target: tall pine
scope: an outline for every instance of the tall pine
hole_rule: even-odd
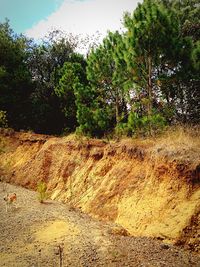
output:
[[[161,65],[168,66],[169,60],[175,53],[176,49],[177,29],[175,18],[169,15],[164,7],[155,3],[154,1],[148,0],[144,0],[144,2],[138,6],[132,15],[126,14],[124,18],[124,24],[127,29],[126,38],[126,49],[124,56],[127,63],[127,67],[132,76],[133,86],[138,89],[134,94],[139,94],[140,101],[146,104],[146,112],[149,123],[149,133],[152,134],[152,118],[154,103],[159,95],[160,89],[158,79],[159,71],[162,71],[160,67]],[[144,115],[145,113],[145,107],[144,109]]]

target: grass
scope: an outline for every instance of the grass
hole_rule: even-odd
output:
[[[154,151],[158,153],[162,153],[168,156],[174,157],[175,156],[184,160],[190,160],[199,159],[200,153],[200,127],[191,127],[178,126],[174,127],[171,127],[158,138],[155,140]]]
[[[107,144],[112,144],[119,143],[122,145],[131,146],[135,146],[143,148],[152,151],[154,155],[159,153],[169,155],[167,156],[178,154],[184,155],[185,153],[186,158],[189,153],[191,153],[191,158],[193,154],[195,156],[200,152],[200,126],[192,126],[184,125],[186,126],[179,125],[177,126],[171,126],[167,128],[161,133],[153,137],[125,137],[125,136],[116,139],[115,135],[110,134],[108,139],[104,136],[105,137],[101,139]],[[75,141],[81,146],[88,142],[89,138],[83,135],[79,135],[75,133],[74,134],[70,134],[66,136],[68,141]]]
[[[143,149],[149,154],[153,157],[160,157],[187,162],[192,162],[200,160],[200,126],[193,127],[189,126],[172,126],[167,128],[164,132],[154,137],[149,137],[125,138],[121,138],[119,142],[122,146],[124,145],[127,147],[138,147],[139,149]]]

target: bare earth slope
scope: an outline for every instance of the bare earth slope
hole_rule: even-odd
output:
[[[0,157],[0,175],[9,182],[32,189],[36,189],[37,182],[43,179],[47,184],[49,194],[52,200],[58,200],[63,203],[67,203],[98,219],[108,222],[114,222],[122,226],[133,236],[143,236],[157,238],[166,242],[180,245],[195,252],[200,252],[200,143],[199,138],[190,137],[182,133],[164,139],[139,141],[126,140],[114,143],[95,140],[78,139],[73,136],[59,138],[28,133],[3,132],[1,134]]]
[[[11,185],[7,185],[6,191],[11,192],[16,192],[18,198],[16,207],[11,207],[6,214],[5,204],[3,201],[4,192],[2,183],[0,183],[0,251],[0,266],[11,267],[56,267],[60,265],[59,247],[63,249],[61,262],[64,267],[68,266],[77,267],[82,266],[86,267],[101,266],[110,267],[135,266],[168,266],[172,267],[199,266],[200,258],[188,252],[171,245],[164,244],[159,241],[148,238],[124,236],[120,233],[125,233],[120,227],[110,223],[103,223],[92,219],[88,216],[76,210],[70,210],[68,205],[59,203],[54,201],[48,201],[44,204],[39,203],[36,193],[23,188]]]

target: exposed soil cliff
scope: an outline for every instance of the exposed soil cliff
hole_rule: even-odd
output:
[[[167,139],[138,141],[126,140],[114,143],[95,140],[78,139],[73,136],[60,138],[27,133],[1,132],[0,164],[0,171],[3,178],[12,183],[35,189],[38,181],[42,180],[47,182],[50,197],[72,205],[97,218],[108,221],[113,221],[121,225],[133,235],[155,237],[167,241],[183,245],[195,251],[200,251],[200,147],[196,137],[195,142],[179,136],[181,141],[177,147],[178,137],[172,135]]]

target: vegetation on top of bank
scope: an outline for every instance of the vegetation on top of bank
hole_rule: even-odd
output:
[[[200,81],[199,77],[200,69],[200,6],[197,0],[188,1],[184,0],[145,0],[130,14],[125,14],[123,20],[126,31],[122,33],[116,32],[109,32],[101,44],[93,45],[86,57],[76,52],[80,42],[79,38],[56,31],[50,33],[48,37],[38,44],[22,35],[16,35],[10,27],[8,21],[0,23],[0,127],[11,127],[17,130],[31,130],[37,133],[56,134],[70,133],[75,131],[80,134],[96,137],[110,136],[114,133],[118,136],[124,136],[153,135],[161,131],[168,125],[179,123],[199,124],[200,115]]]

